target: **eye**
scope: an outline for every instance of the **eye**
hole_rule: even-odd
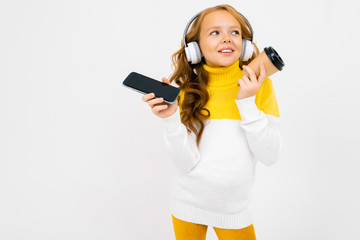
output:
[[[218,31],[214,31],[209,34],[211,35],[218,35],[220,33]]]
[[[241,34],[240,33],[240,32],[236,30],[232,32],[232,34],[237,35]]]

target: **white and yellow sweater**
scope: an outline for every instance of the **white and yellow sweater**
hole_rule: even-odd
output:
[[[279,119],[279,113],[276,98],[271,80],[266,78],[256,96],[240,100],[235,100],[240,87],[236,83],[244,75],[239,67],[239,61],[230,66],[219,68],[214,68],[204,65],[204,69],[209,73],[209,83],[208,90],[211,97],[205,107],[210,111],[210,119],[205,122],[205,127],[199,147],[197,148],[195,135],[187,133],[186,127],[180,122],[180,108],[171,116],[163,120],[165,125],[164,134],[164,140],[170,151],[177,169],[177,177],[172,191],[171,212],[175,217],[185,221],[221,228],[236,229],[248,226],[253,223],[247,209],[251,199],[254,182],[256,161],[260,161],[266,165],[271,165],[277,161],[283,146],[283,140],[277,127]]]

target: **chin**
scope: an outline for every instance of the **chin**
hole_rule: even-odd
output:
[[[239,58],[237,57],[233,57],[233,58],[217,59],[217,61],[211,62],[209,62],[205,61],[208,66],[213,67],[226,67],[231,65],[235,63]]]
[[[238,59],[230,59],[232,60],[228,60],[219,62],[219,66],[226,67],[231,65],[235,63]]]

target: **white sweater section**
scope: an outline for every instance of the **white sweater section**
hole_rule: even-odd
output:
[[[245,227],[253,223],[248,212],[248,206],[251,199],[254,182],[256,161],[259,161],[268,166],[272,165],[278,161],[284,142],[278,127],[279,118],[265,114],[256,107],[255,96],[240,100],[235,100],[239,110],[242,120],[224,119],[211,119],[206,121],[199,149],[196,144],[196,139],[194,133],[188,134],[186,127],[181,123],[179,107],[172,116],[163,119],[164,123],[164,139],[177,169],[177,177],[173,186],[171,201],[171,211],[174,216],[185,221],[208,225],[220,228],[236,229]]]

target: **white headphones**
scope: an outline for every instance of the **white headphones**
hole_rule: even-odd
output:
[[[188,23],[184,31],[183,38],[184,39],[185,53],[187,60],[192,64],[196,64],[200,62],[201,62],[201,51],[199,46],[197,42],[192,42],[186,43],[186,35],[190,26],[195,19],[202,13],[200,11],[199,13],[192,17],[192,18]],[[239,13],[245,20],[250,30],[251,34],[251,41],[244,39],[242,39],[242,48],[240,58],[240,60],[245,61],[246,61],[252,57],[254,49],[252,42],[253,40],[253,30],[248,20],[240,13]]]

